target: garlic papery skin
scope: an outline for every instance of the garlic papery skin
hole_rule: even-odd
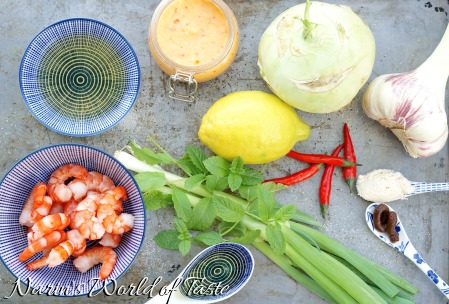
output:
[[[391,130],[403,144],[407,152],[413,157],[427,157],[437,153],[443,148],[447,140],[448,134],[447,116],[445,110],[445,93],[447,79],[449,75],[449,25],[442,40],[429,58],[417,69],[403,73],[382,75],[377,77],[370,83],[363,96],[362,105],[365,114]]]

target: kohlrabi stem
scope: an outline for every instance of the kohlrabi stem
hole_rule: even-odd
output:
[[[310,0],[306,0],[306,4],[305,8],[304,17],[301,21],[302,21],[304,28],[303,33],[303,37],[306,41],[307,40],[311,39],[313,35],[312,34],[313,30],[316,28],[316,24],[311,22],[310,22],[309,18],[310,4],[311,6]]]

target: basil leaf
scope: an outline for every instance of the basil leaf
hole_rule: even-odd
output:
[[[221,177],[226,177],[229,173],[229,162],[225,159],[219,156],[212,156],[203,161],[203,163],[206,169],[212,174]]]
[[[243,236],[236,238],[231,239],[228,241],[244,245],[251,245],[259,236],[261,232],[260,230],[253,230],[246,232]]]
[[[147,192],[153,190],[154,190],[163,186],[166,184],[166,179],[164,174],[159,172],[143,172],[135,175],[134,177],[138,185],[141,192]]]
[[[292,204],[290,204],[285,206],[284,206],[277,210],[274,216],[274,219],[277,221],[284,222],[290,220],[296,212],[296,206]]]
[[[176,214],[177,216],[185,222],[188,222],[190,218],[192,215],[192,208],[189,200],[185,192],[182,190],[176,187],[172,187],[173,192],[172,197]]]
[[[156,190],[152,190],[152,191],[145,192],[143,193],[143,197],[146,209],[151,210],[157,210],[163,208],[165,208],[171,205],[173,205],[172,196],[169,194],[165,194],[160,191]]]
[[[235,223],[240,221],[245,213],[244,208],[240,205],[226,198],[221,197],[217,196],[213,196],[212,198],[215,209],[217,214],[222,220]]]
[[[184,185],[187,190],[191,190],[200,185],[206,178],[207,177],[203,174],[197,174],[190,177],[186,180]]]
[[[228,183],[231,190],[232,191],[236,191],[241,186],[242,182],[242,178],[240,175],[231,172],[228,177]]]
[[[178,238],[178,232],[175,230],[166,230],[158,233],[153,239],[156,244],[164,249],[177,250],[181,241]]]
[[[268,225],[265,230],[267,240],[274,251],[276,253],[281,255],[285,253],[286,242],[280,226],[279,224],[274,225]]]
[[[245,168],[243,173],[239,175],[242,177],[242,185],[250,186],[255,185],[257,185],[263,182],[264,180],[263,175],[259,172],[249,168]]]
[[[206,186],[209,190],[214,191],[214,190],[218,191],[222,191],[226,189],[228,186],[228,182],[226,177],[222,177],[215,175],[208,175],[206,178]]]
[[[180,242],[178,246],[179,250],[184,257],[190,251],[191,247],[191,241],[189,240],[184,240]]]
[[[192,162],[201,173],[206,173],[208,172],[206,168],[203,163],[203,162],[207,157],[204,151],[197,147],[193,146],[187,146],[186,149],[187,154]]]
[[[188,224],[188,226],[191,228],[189,229],[203,231],[211,226],[214,221],[216,217],[216,213],[214,205],[211,198],[202,198],[193,208],[193,212]]]
[[[214,231],[209,231],[207,232],[203,232],[197,235],[193,240],[204,244],[205,245],[210,246],[225,242],[226,240],[218,233]]]

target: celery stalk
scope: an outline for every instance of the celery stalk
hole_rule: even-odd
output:
[[[305,274],[290,265],[284,257],[277,254],[273,251],[269,245],[264,242],[257,242],[257,241],[253,243],[254,248],[255,247],[276,264],[296,281],[304,286],[314,293],[328,302],[332,304],[337,304],[337,302],[330,296],[328,292],[324,289],[315,281]]]
[[[288,244],[289,244],[306,259],[316,267],[320,271],[337,283],[353,297],[357,301],[362,304],[369,303],[375,304],[386,303],[383,299],[368,286],[364,281],[342,264],[324,252],[317,249],[310,244],[300,236],[285,226],[282,227],[284,235]]]
[[[367,263],[362,259],[361,259],[359,254],[342,245],[341,243],[325,235],[314,229],[311,229],[303,225],[295,223],[291,223],[292,230],[297,229],[309,235],[317,242],[321,249],[331,253],[342,258],[352,265],[372,281],[377,286],[385,292],[390,297],[394,297],[399,292],[399,288],[386,279],[384,275],[371,265]]]

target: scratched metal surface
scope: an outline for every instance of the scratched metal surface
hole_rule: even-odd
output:
[[[165,85],[167,77],[154,63],[147,45],[147,28],[158,1],[111,1],[97,0],[63,1],[1,0],[0,5],[0,176],[4,175],[18,160],[34,150],[54,143],[73,142],[87,144],[112,153],[132,139],[143,143],[148,134],[155,136],[168,151],[179,157],[187,144],[200,144],[196,135],[202,116],[215,100],[229,93],[240,90],[269,90],[259,75],[256,63],[258,42],[263,31],[274,18],[297,1],[254,1],[232,0],[226,1],[236,14],[241,30],[241,43],[236,60],[225,74],[199,86],[199,100],[192,105],[167,99]],[[18,82],[18,73],[21,58],[27,45],[38,32],[51,23],[71,17],[84,17],[97,19],[111,25],[122,33],[134,47],[140,62],[142,75],[139,98],[131,112],[114,128],[97,136],[86,138],[73,138],[60,135],[46,129],[30,115],[22,99]],[[385,73],[406,71],[415,68],[426,59],[440,40],[448,21],[449,6],[447,0],[404,0],[400,1],[360,0],[329,0],[328,2],[348,5],[361,16],[372,29],[377,45],[377,55],[372,77]],[[397,139],[387,130],[365,116],[360,107],[360,93],[350,106],[336,113],[321,115],[299,113],[301,117],[313,127],[311,138],[295,147],[307,152],[330,152],[341,140],[341,129],[344,122],[348,122],[352,131],[359,162],[365,164],[358,170],[362,174],[380,168],[399,170],[410,180],[441,182],[448,181],[448,146],[436,155],[425,159],[413,159],[408,156]],[[416,298],[416,303],[444,303],[445,299],[427,278],[413,264],[398,253],[378,241],[368,230],[364,221],[364,211],[368,203],[350,193],[340,177],[335,177],[329,219],[323,223],[325,232],[352,248],[401,275],[418,287],[420,291]],[[407,201],[395,202],[391,204],[400,216],[415,246],[427,261],[445,280],[449,280],[449,210],[447,193],[436,193],[412,197]],[[167,284],[200,249],[196,248],[185,259],[178,253],[159,249],[151,240],[160,229],[171,227],[172,211],[148,212],[147,232],[143,247],[132,267],[118,280],[118,285],[136,285],[145,277],[152,281],[161,275]],[[252,247],[256,262],[255,273],[248,285],[226,303],[324,303],[320,299],[293,281]],[[45,302],[52,303],[75,303],[81,300],[86,303],[145,303],[147,296],[109,296],[101,295],[91,298],[61,298],[30,295],[5,299],[12,291],[15,278],[0,264],[0,303],[17,303]],[[317,197],[318,178],[290,188],[277,196],[282,203],[295,203],[301,209],[320,219]],[[301,168],[299,163],[283,159],[267,165],[266,174],[272,176],[279,176]]]

